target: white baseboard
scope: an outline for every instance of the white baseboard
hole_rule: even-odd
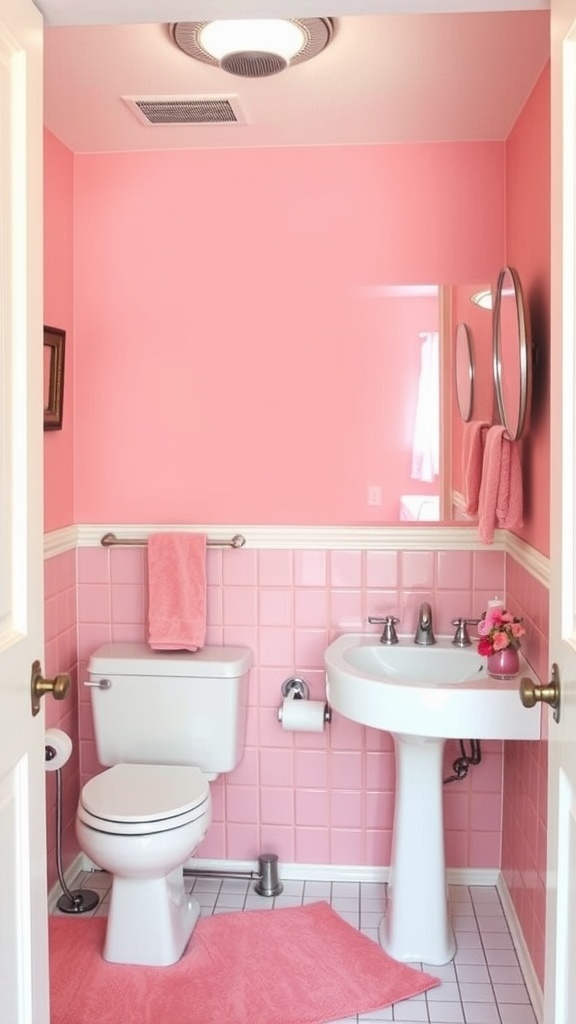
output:
[[[536,974],[514,905],[511,898],[506,882],[502,874],[500,873],[497,888],[519,961],[537,1021],[542,1024],[544,1015],[543,992],[538,978]]]

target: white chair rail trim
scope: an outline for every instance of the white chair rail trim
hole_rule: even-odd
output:
[[[227,540],[239,532],[246,538],[246,549],[375,550],[486,550],[486,546],[479,541],[476,527],[450,526],[390,526],[386,527],[258,526],[194,524],[164,525],[154,524],[118,525],[107,523],[102,525],[90,524],[69,527],[44,534],[44,559],[81,547],[99,547],[102,535],[113,531],[118,538],[139,539],[146,540],[152,533],[170,531],[193,531],[204,532],[213,540]],[[545,586],[549,585],[549,559],[508,531],[498,530],[490,550],[506,551]]]

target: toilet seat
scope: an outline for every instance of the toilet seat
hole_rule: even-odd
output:
[[[87,782],[81,793],[77,818],[89,827],[99,831],[113,834],[132,835],[152,834],[179,828],[203,816],[209,808],[210,792],[207,778],[198,768],[178,765],[120,764],[108,769]]]

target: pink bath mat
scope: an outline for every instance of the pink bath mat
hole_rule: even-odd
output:
[[[102,957],[106,920],[50,917],[51,1024],[319,1024],[378,1009],[420,993],[439,983],[438,979],[389,957],[378,945],[345,922],[327,903],[320,902],[293,908],[224,913],[201,919],[180,962],[168,967],[137,967],[107,963]]]

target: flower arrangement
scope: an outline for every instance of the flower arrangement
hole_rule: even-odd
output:
[[[495,608],[488,610],[482,618],[478,626],[478,633],[480,638],[478,644],[478,653],[483,656],[488,656],[510,647],[517,650],[521,647],[520,638],[527,632],[522,624],[522,619],[513,615],[504,609]]]

